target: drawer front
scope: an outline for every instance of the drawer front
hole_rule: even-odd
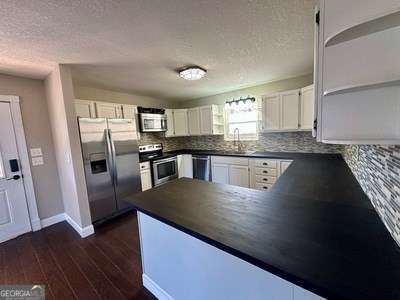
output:
[[[255,170],[255,174],[257,175],[272,176],[276,176],[277,174],[277,169],[271,168],[264,168],[256,167]]]
[[[277,162],[276,160],[262,159],[256,159],[254,163],[255,167],[269,168],[273,168],[276,169],[277,167]]]
[[[272,188],[272,184],[266,183],[256,183],[255,186],[256,189],[261,190],[268,190]]]
[[[241,165],[248,166],[249,164],[249,160],[250,159],[241,157],[219,156],[212,156],[211,159],[212,163],[223,164],[228,164]]]
[[[272,184],[276,182],[276,177],[272,176],[256,175],[256,183],[265,183]]]
[[[150,162],[144,162],[140,163],[140,170],[143,170],[150,169]]]

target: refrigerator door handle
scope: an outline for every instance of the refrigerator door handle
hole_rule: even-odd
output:
[[[112,164],[113,181],[115,186],[119,185],[118,184],[118,177],[116,165],[116,154],[114,142],[112,137],[112,133],[111,129],[108,129],[109,142],[111,150]]]
[[[114,163],[112,151],[112,147],[110,138],[109,129],[105,129],[106,148],[107,156],[107,160],[109,165],[109,169],[112,183],[114,184],[115,180],[114,179]]]

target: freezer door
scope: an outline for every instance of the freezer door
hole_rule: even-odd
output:
[[[83,158],[87,189],[91,214],[92,223],[112,215],[117,209],[112,174],[112,167],[111,144],[107,144],[107,124],[106,119],[93,119],[79,118],[79,123],[82,147]]]
[[[114,183],[116,194],[117,205],[118,211],[133,207],[128,203],[123,200],[135,193],[141,192],[141,183],[139,163],[138,145],[136,128],[133,119],[108,119],[108,125],[111,143],[112,143],[112,149],[114,165]]]

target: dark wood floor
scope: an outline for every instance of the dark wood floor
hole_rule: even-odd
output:
[[[0,244],[0,284],[46,284],[46,299],[155,299],[142,285],[140,251],[136,213],[130,213],[97,228],[95,234],[85,239],[81,238],[66,222],[62,222],[34,233],[30,233]]]

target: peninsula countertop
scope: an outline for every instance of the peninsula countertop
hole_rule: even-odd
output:
[[[298,154],[291,156],[285,153],[285,158],[295,160],[278,180],[270,191],[266,192],[251,189],[184,178],[176,180],[131,197],[129,201],[140,211],[182,231],[293,283],[329,299],[400,299],[400,249],[386,229],[363,191],[340,155]],[[271,158],[283,158],[278,156],[265,155]]]

